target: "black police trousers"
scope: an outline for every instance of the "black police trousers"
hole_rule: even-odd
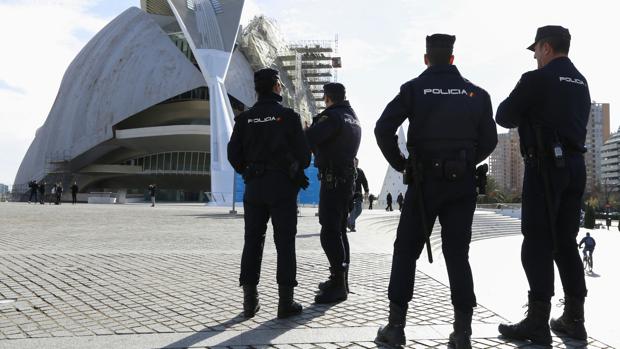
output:
[[[248,180],[245,185],[244,204],[245,239],[241,262],[240,285],[255,285],[259,284],[263,250],[268,221],[271,217],[274,233],[274,240],[277,252],[277,284],[284,286],[297,286],[296,275],[296,259],[295,242],[297,230],[297,201],[298,187],[292,183],[286,174],[273,171],[266,171],[263,175]]]
[[[580,258],[576,240],[579,230],[580,211],[586,180],[586,169],[583,155],[567,155],[564,168],[549,168],[549,174],[552,190],[553,206],[557,235],[557,254],[553,256],[553,240],[549,223],[549,218],[545,198],[545,191],[543,178],[536,160],[526,160],[522,198],[522,233],[524,237],[522,245],[521,256],[522,264],[527,277],[530,289],[530,297],[534,300],[548,302],[554,294],[554,261],[557,266],[566,295],[582,300],[587,295],[583,267]]]
[[[471,239],[471,227],[476,204],[476,198],[473,171],[471,175],[453,183],[446,180],[430,178],[424,180],[422,186],[428,229],[432,228],[437,217],[441,225],[442,248],[447,268],[450,283],[452,303],[456,309],[465,312],[471,312],[472,308],[476,306],[472,275],[468,258],[469,246]],[[404,307],[412,299],[414,286],[416,263],[425,245],[425,233],[422,227],[421,213],[414,186],[410,184],[406,193],[394,244],[394,249],[388,295],[390,301]]]
[[[341,271],[345,270],[350,262],[350,252],[348,239],[346,231],[349,204],[353,194],[354,188],[353,180],[346,181],[337,183],[335,187],[324,181],[321,181],[319,205],[319,221],[321,225],[321,230],[320,235],[321,245],[328,259],[330,265],[330,269],[334,271]]]

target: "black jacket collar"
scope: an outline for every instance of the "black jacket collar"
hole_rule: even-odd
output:
[[[259,97],[258,98],[256,105],[259,105],[271,103],[281,103],[283,99],[283,97],[273,92],[269,93],[271,94],[257,96]]]
[[[460,73],[455,65],[450,65],[445,64],[441,65],[434,65],[427,68],[420,76],[422,76],[432,74],[450,74],[459,75],[460,77]]]
[[[333,109],[342,108],[351,108],[350,102],[347,100],[341,102],[335,103],[328,107],[322,112],[325,112]]]

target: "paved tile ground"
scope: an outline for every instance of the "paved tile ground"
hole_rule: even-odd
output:
[[[312,305],[316,284],[327,276],[327,262],[320,247],[316,209],[304,209],[299,219],[298,250],[298,286],[296,297],[306,308],[302,315],[286,320],[276,320],[277,290],[275,286],[275,250],[271,237],[266,242],[260,291],[262,308],[255,318],[247,321],[240,316],[242,295],[238,283],[239,260],[243,237],[243,218],[228,215],[226,209],[184,205],[164,205],[153,208],[143,205],[108,206],[0,204],[0,347],[14,348],[64,345],[112,347],[162,347],[149,341],[154,338],[179,338],[163,346],[167,348],[203,346],[204,340],[228,333],[246,334],[242,339],[221,341],[240,344],[231,347],[251,347],[243,345],[273,343],[267,339],[293,331],[300,336],[286,344],[253,347],[294,348],[377,347],[371,342],[321,341],[321,333],[347,333],[346,329],[359,329],[362,337],[371,341],[378,326],[386,321],[388,304],[386,296],[392,250],[377,251],[356,247],[362,236],[366,245],[384,237],[367,234],[352,237],[351,294],[348,301],[332,306]],[[410,307],[407,331],[430,334],[427,338],[414,338],[407,346],[419,348],[446,348],[446,341],[438,333],[447,331],[453,319],[448,287],[419,271],[416,275],[416,295]],[[503,320],[498,314],[479,305],[474,316],[475,326],[491,327]],[[528,347],[526,343],[507,343],[496,337],[476,338],[476,348],[503,348]],[[592,339],[589,343],[565,343],[557,337],[555,347],[608,348]],[[111,344],[120,338],[130,339],[139,344]],[[360,222],[360,230],[378,222],[368,219]]]

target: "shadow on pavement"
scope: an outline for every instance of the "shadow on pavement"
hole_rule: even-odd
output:
[[[316,234],[306,234],[300,235],[302,234],[297,234],[296,238],[300,239],[307,238],[319,237],[321,235],[318,233],[314,233]]]
[[[560,333],[556,332],[552,330],[553,334],[564,344],[565,348],[570,349],[587,349],[588,347],[588,341],[586,340],[578,340],[567,337]]]
[[[563,344],[562,348],[571,349],[588,349],[588,341],[583,341],[570,338],[562,336],[562,334],[552,331],[554,336],[554,341],[551,346],[536,345],[529,342],[530,341],[511,340],[506,338],[500,335],[496,338],[503,341],[507,344],[514,345],[515,348],[539,349],[548,349],[554,347],[561,343]]]
[[[191,346],[202,341],[222,332],[220,331],[213,331],[208,328],[204,329],[178,341],[161,348],[163,349],[182,348],[186,348]],[[222,327],[226,329],[232,326],[240,323],[246,320],[243,316],[243,312],[233,318],[225,322],[218,325],[218,327]]]
[[[176,216],[180,217],[191,217],[200,218],[219,219],[227,220],[232,219],[243,219],[243,214],[235,214],[235,215],[227,213],[208,213],[206,214],[199,214],[179,215]]]
[[[329,309],[336,304],[318,305],[314,304],[304,308],[302,314],[285,319],[279,319],[275,318],[261,324],[257,327],[246,331],[234,337],[225,340],[211,346],[235,346],[250,343],[254,345],[268,345],[272,340],[289,331],[298,327],[306,324],[312,320],[321,316]],[[222,330],[215,331],[205,328],[204,330],[191,335],[178,341],[161,348],[162,349],[177,349],[190,347],[210,338],[222,333]],[[217,326],[225,329],[249,319],[245,319],[241,313],[234,318],[227,321]]]

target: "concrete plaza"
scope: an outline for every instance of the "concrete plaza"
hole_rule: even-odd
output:
[[[304,306],[304,314],[285,320],[276,320],[277,290],[275,282],[275,249],[269,228],[259,289],[262,307],[255,318],[247,320],[241,317],[242,292],[238,285],[239,262],[243,239],[243,217],[228,215],[228,209],[182,204],[163,204],[152,208],[145,204],[119,205],[31,205],[19,203],[0,203],[0,348],[184,348],[189,347],[372,348],[377,328],[387,320],[387,292],[393,240],[398,219],[398,212],[364,211],[358,223],[358,232],[350,234],[352,257],[350,276],[351,294],[346,302],[330,306],[312,305],[316,285],[328,275],[327,263],[320,246],[318,221],[315,208],[303,208],[299,219],[297,245],[299,287],[295,296]],[[498,337],[497,323],[508,320],[515,321],[521,317],[527,288],[518,257],[520,244],[518,220],[487,212],[476,212],[471,253],[479,304],[474,315],[475,348],[531,348],[535,346],[520,342],[507,342]],[[416,293],[409,311],[407,334],[410,348],[445,348],[453,317],[437,225],[433,237],[433,248],[437,262],[432,265],[422,259],[416,277]],[[610,348],[620,345],[616,325],[606,325],[616,309],[617,273],[613,269],[619,258],[604,250],[595,255],[597,278],[589,276],[588,321],[591,338],[588,343],[555,337],[554,348]],[[595,234],[600,246],[617,242],[620,233],[616,230]]]

